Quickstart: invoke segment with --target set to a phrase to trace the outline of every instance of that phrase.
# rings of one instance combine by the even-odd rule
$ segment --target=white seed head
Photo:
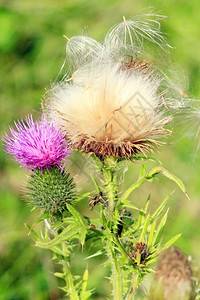
[[[151,65],[142,58],[138,58],[138,50],[141,54],[143,50],[143,39],[145,38],[163,48],[166,42],[160,31],[160,25],[158,21],[162,16],[148,14],[129,21],[125,20],[121,23],[111,28],[108,32],[102,45],[89,37],[81,36],[76,36],[69,39],[66,46],[67,60],[71,70],[71,77],[52,89],[50,99],[45,106],[45,112],[57,122],[68,134],[68,138],[79,148],[87,152],[91,152],[103,157],[108,156],[129,157],[140,151],[151,150],[153,146],[158,144],[157,138],[170,133],[162,127],[170,121],[170,116],[166,117],[165,112],[169,110],[165,100],[168,88],[162,86],[165,78],[160,71],[159,76]]]
[[[136,16],[131,20],[126,20],[124,16],[122,22],[112,27],[108,32],[105,38],[104,45],[106,48],[113,52],[119,52],[122,50],[128,53],[133,52],[137,53],[143,51],[143,43],[144,39],[145,39],[156,44],[163,49],[170,47],[167,43],[166,40],[160,30],[160,24],[159,20],[166,17],[154,14],[144,14],[142,15]]]
[[[106,62],[105,64],[102,62],[88,69],[87,64],[85,72],[82,67],[79,82],[62,83],[63,85],[54,90],[48,110],[50,115],[62,126],[63,130],[67,130],[71,141],[76,144],[83,142],[89,143],[100,142],[111,144],[120,147],[125,144],[138,144],[138,149],[141,150],[139,144],[151,142],[155,138],[164,133],[163,125],[167,123],[168,119],[164,117],[160,111],[160,107],[162,102],[158,90],[160,80],[154,75],[150,69],[145,72],[135,65],[135,68],[128,68],[120,63]]]
[[[89,37],[85,36],[75,36],[69,39],[68,40],[66,46],[66,57],[70,68],[72,72],[79,68],[87,63],[90,63],[93,59],[97,57],[101,57],[104,53],[104,49],[103,49],[102,45],[95,40]]]

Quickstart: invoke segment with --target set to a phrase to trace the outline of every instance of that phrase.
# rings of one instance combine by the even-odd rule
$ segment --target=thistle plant
[[[72,273],[71,262],[72,253],[81,245],[84,252],[91,241],[93,244],[101,242],[101,248],[91,256],[102,255],[110,270],[109,281],[112,287],[112,297],[116,300],[135,298],[139,286],[146,274],[150,273],[160,253],[168,248],[180,237],[180,232],[163,245],[162,238],[168,214],[168,201],[172,194],[168,195],[159,205],[155,211],[150,213],[149,206],[152,200],[150,196],[146,199],[145,207],[137,207],[132,200],[132,194],[146,182],[152,182],[160,173],[176,183],[188,198],[185,187],[181,180],[164,168],[162,164],[154,158],[150,158],[147,154],[164,143],[162,138],[172,133],[166,126],[172,119],[175,110],[183,108],[184,98],[167,83],[166,76],[145,59],[145,55],[143,42],[145,38],[165,51],[169,46],[161,33],[159,20],[161,16],[145,15],[128,21],[124,18],[123,22],[109,30],[102,44],[86,36],[77,36],[67,39],[66,52],[69,70],[60,83],[52,87],[46,99],[42,102],[43,114],[41,121],[34,122],[32,117],[28,117],[25,122],[15,123],[16,129],[10,128],[10,136],[6,133],[3,139],[6,151],[31,173],[27,189],[27,201],[34,208],[38,210],[40,215],[32,226],[26,225],[27,229],[33,236],[37,247],[51,250],[54,258],[60,265],[60,272],[55,272],[55,276],[62,278],[64,283],[62,288],[69,299],[76,300],[89,299],[94,291],[87,288],[91,270],[86,269],[82,276]],[[72,178],[65,158],[70,158],[73,151],[78,151],[93,161],[95,173],[92,177],[93,191],[84,194],[78,193],[75,182]],[[139,161],[143,163],[138,177],[127,190],[120,192],[121,176],[126,163],[135,163]],[[83,215],[77,208],[77,202],[88,201],[88,214]],[[43,222],[43,234],[38,233],[33,226]],[[96,210],[97,218],[89,219],[89,210]],[[150,171],[147,164],[149,160],[157,164]],[[161,299],[166,299],[160,294]],[[186,263],[184,267],[189,268]]]

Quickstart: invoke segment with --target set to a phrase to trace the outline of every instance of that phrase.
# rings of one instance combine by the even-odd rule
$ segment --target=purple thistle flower
[[[15,160],[20,163],[21,167],[27,168],[29,171],[38,168],[42,171],[44,168],[48,169],[54,166],[61,168],[64,163],[64,159],[70,156],[72,147],[67,142],[64,135],[60,129],[56,129],[54,126],[53,119],[49,124],[45,116],[42,117],[42,120],[34,122],[32,115],[25,118],[25,122],[22,120],[14,123],[17,130],[15,130],[11,127],[9,127],[10,131],[10,136],[6,133],[2,139],[5,144],[5,152],[13,155]]]

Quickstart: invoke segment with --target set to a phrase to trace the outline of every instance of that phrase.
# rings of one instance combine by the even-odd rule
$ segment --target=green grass
[[[105,0],[101,1],[93,0],[83,1],[79,0],[59,1],[48,0],[44,1],[23,0],[17,1],[4,1],[0,8],[0,58],[1,72],[0,133],[2,134],[14,120],[31,113],[36,117],[40,111],[40,101],[46,90],[55,79],[65,58],[65,40],[62,35],[71,36],[88,32],[90,36],[101,40],[109,27],[121,20],[123,15],[128,17],[149,6],[149,1],[115,0],[109,2]],[[62,292],[57,290],[55,280],[51,273],[54,269],[49,256],[35,247],[24,226],[24,222],[31,224],[34,218],[23,200],[23,189],[28,175],[13,162],[6,159],[1,146],[0,165],[0,267],[0,299],[4,300],[19,299],[39,299],[44,300],[62,298]],[[200,258],[199,248],[200,222],[199,216],[200,206],[200,161],[198,152],[194,162],[191,155],[195,152],[196,143],[193,138],[186,137],[177,142],[178,132],[183,129],[179,125],[175,129],[175,136],[166,140],[173,143],[165,146],[155,156],[161,160],[166,168],[182,179],[186,186],[191,199],[187,200],[181,192],[176,191],[170,202],[170,212],[165,235],[166,240],[180,232],[183,236],[175,243],[188,255],[192,255],[194,266],[198,265]],[[175,48],[171,50],[171,67],[178,76],[180,84],[190,97],[200,98],[200,60],[199,51],[200,47],[199,30],[199,0],[190,1],[186,0],[177,1],[173,0],[163,1],[152,0],[150,4],[159,12],[170,17],[161,26],[166,33],[169,43]],[[160,176],[159,180],[152,184],[145,184],[145,191],[137,191],[134,197],[135,205],[142,205],[150,189],[152,201],[156,205],[170,192],[177,187]],[[102,278],[109,275],[103,264],[103,258],[98,260],[92,259],[87,263],[91,269],[91,277],[90,288],[98,287],[93,299],[105,299],[109,294],[109,288],[107,284]],[[130,168],[126,176],[125,186],[135,181],[139,165],[130,164]],[[75,272],[85,268],[87,262],[80,254],[73,262]],[[82,210],[86,209],[87,203],[82,203]],[[84,187],[84,180],[78,183]]]

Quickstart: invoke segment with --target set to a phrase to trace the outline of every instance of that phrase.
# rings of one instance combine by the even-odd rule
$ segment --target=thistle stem
[[[64,243],[61,244],[63,254],[63,258],[65,259],[62,260],[63,272],[63,279],[65,280],[66,284],[66,286],[64,288],[68,294],[70,298],[70,300],[79,300],[79,297],[74,284],[74,279],[69,266],[69,262],[67,261],[67,257],[65,256]]]
[[[134,298],[134,294],[136,290],[137,286],[138,287],[140,280],[140,276],[139,272],[135,272],[133,276],[133,277],[130,290],[126,298],[126,300],[133,300]]]
[[[108,254],[110,258],[112,265],[112,274],[113,290],[113,294],[114,300],[122,300],[123,298],[123,282],[122,278],[121,269],[119,263],[116,258],[115,255],[112,245],[109,245],[108,250]]]
[[[113,239],[118,247],[120,251],[124,258],[126,258],[128,261],[129,263],[129,257],[123,246],[119,240],[117,236],[113,235]]]
[[[105,188],[105,190],[109,205],[109,213],[111,214],[113,213],[115,208],[115,204],[117,192],[115,181],[116,181],[116,176],[114,174],[114,170],[106,169],[103,170],[103,175],[105,180],[104,184]]]

